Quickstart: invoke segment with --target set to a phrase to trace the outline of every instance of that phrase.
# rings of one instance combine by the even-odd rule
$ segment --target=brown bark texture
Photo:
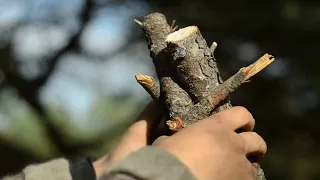
[[[196,26],[189,26],[175,31],[176,27],[168,25],[166,18],[162,13],[153,13],[146,16],[142,22],[135,20],[142,28],[146,36],[151,57],[153,61],[159,80],[159,86],[155,81],[153,77],[146,75],[136,75],[136,80],[151,96],[157,102],[164,108],[164,120],[158,129],[165,128],[172,133],[179,131],[181,129],[213,114],[226,109],[232,107],[230,102],[227,98],[231,92],[235,91],[241,84],[247,82],[249,78],[257,73],[274,61],[274,56],[267,54],[264,55],[255,62],[247,67],[242,68],[227,80],[223,81],[220,75],[216,60],[214,56],[214,51],[218,45],[214,41],[209,48],[205,40]],[[263,171],[257,162],[252,164],[258,171],[257,180],[266,180]]]

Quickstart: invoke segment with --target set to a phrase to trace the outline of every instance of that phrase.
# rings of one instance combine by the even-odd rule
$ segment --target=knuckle
[[[219,115],[215,116],[217,117],[214,121],[215,124],[221,124],[219,125],[224,124],[224,119]]]
[[[166,142],[168,138],[168,136],[163,136],[165,135],[158,137],[153,143],[153,145],[161,145],[166,144]]]
[[[218,129],[225,129],[226,127],[225,118],[220,114],[217,114],[213,115],[199,122],[203,124],[202,125],[204,129],[208,129],[210,131],[216,131]]]
[[[256,141],[259,146],[258,152],[263,153],[261,154],[265,154],[267,151],[267,145],[265,141],[258,133],[254,132],[250,133],[255,137]]]
[[[245,107],[241,106],[237,106],[236,109],[235,108],[237,114],[239,118],[243,118],[243,120],[246,124],[245,129],[249,130],[247,131],[252,131],[255,125],[255,118],[254,120],[253,116]]]
[[[234,109],[234,111],[238,112],[240,114],[249,114],[251,113],[247,110],[248,109],[242,106],[235,106]]]
[[[239,114],[237,115],[243,116],[241,117],[253,118],[252,114],[250,113],[248,109],[242,106],[236,106],[234,110]]]
[[[264,155],[267,151],[267,143],[265,141],[258,133],[254,132],[253,131],[253,135],[257,137],[257,143],[259,143],[259,151],[263,153]]]
[[[202,135],[204,138],[208,138],[210,139],[215,138],[215,139],[219,137],[223,138],[224,140],[227,136],[226,133],[229,133],[225,130],[224,125],[218,125],[220,126],[215,126],[206,128],[206,130],[204,131],[202,131]]]
[[[222,113],[217,113],[215,114],[210,116],[204,119],[204,121],[207,121],[213,123],[220,124],[218,123],[223,123],[223,118],[224,120]]]

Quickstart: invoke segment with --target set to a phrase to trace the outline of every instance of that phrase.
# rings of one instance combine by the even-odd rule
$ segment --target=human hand
[[[93,163],[97,178],[99,178],[103,173],[105,168],[108,166],[121,160],[131,153],[139,149],[148,145],[149,139],[151,135],[151,132],[155,126],[159,123],[161,116],[161,112],[157,106],[156,102],[150,102],[147,106],[137,119],[135,123],[129,127],[129,128],[124,134],[121,138],[119,142],[113,149],[110,153],[104,156]]]
[[[240,179],[251,180],[255,179],[256,173],[251,163],[246,157],[250,155],[257,156],[264,156],[267,150],[267,146],[265,142],[257,133],[253,132],[255,121],[251,114],[244,107],[233,107],[233,108],[226,110],[211,116],[185,128],[170,137],[163,136],[158,138],[153,145],[165,149],[174,155],[184,163],[198,179],[205,180],[209,179],[222,180],[236,180]],[[236,133],[235,131],[241,129],[247,132]]]

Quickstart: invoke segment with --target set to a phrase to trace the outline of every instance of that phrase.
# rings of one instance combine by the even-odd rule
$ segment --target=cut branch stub
[[[137,82],[149,93],[153,100],[158,101],[160,96],[160,89],[159,85],[155,82],[153,77],[152,76],[137,74],[136,77]]]
[[[167,46],[168,55],[172,57],[172,62],[174,66],[175,70],[175,75],[178,79],[178,84],[189,93],[193,100],[194,104],[201,102],[201,100],[207,97],[219,83],[215,76],[218,71],[216,63],[213,58],[211,51],[206,42],[201,35],[199,29],[195,26],[191,26],[179,30],[169,35],[166,40]]]

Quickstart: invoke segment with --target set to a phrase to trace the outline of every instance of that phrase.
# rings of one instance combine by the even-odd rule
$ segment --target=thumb
[[[148,139],[153,129],[153,127],[159,123],[161,115],[161,112],[157,106],[156,102],[152,102],[148,104],[144,110],[137,119],[135,123],[131,126],[129,128],[122,137],[119,142],[116,146],[111,152],[108,156],[109,161],[115,162],[120,160],[128,155],[133,152],[139,149],[148,145]]]
[[[125,135],[125,136],[129,136],[125,138],[127,138],[132,139],[144,145],[148,145],[148,140],[155,129],[160,122],[162,114],[162,110],[155,101],[153,101],[148,104],[144,110],[139,116],[134,124],[130,126],[128,130]]]
[[[157,145],[161,144],[164,140],[168,138],[170,136],[163,135],[159,137],[153,142],[153,145]]]

